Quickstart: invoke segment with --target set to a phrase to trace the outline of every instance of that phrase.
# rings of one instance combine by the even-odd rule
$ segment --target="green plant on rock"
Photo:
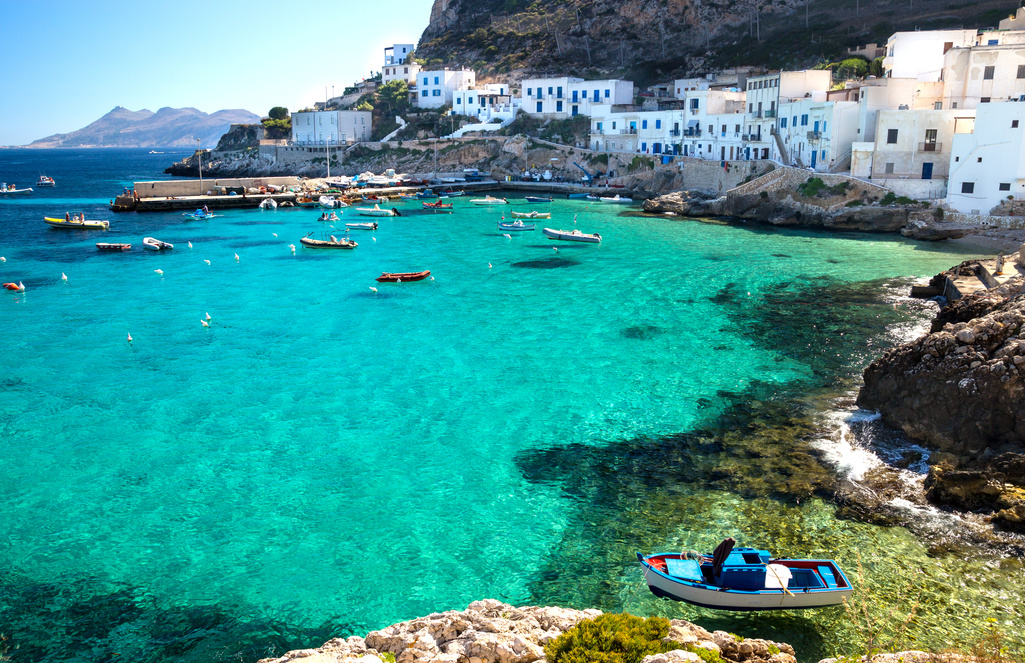
[[[723,659],[718,651],[698,646],[692,643],[687,643],[683,648],[685,650],[695,654],[705,663],[723,663]],[[743,639],[738,636],[734,636],[738,642]]]
[[[894,204],[897,200],[897,196],[892,191],[887,193],[879,200],[880,205],[886,206]]]
[[[905,196],[900,196],[895,199],[896,204],[903,205],[909,205],[916,204],[916,201],[912,199]]]
[[[678,643],[662,641],[669,633],[670,624],[668,620],[660,617],[642,618],[627,614],[604,614],[592,620],[584,620],[544,646],[548,663],[638,663],[648,655],[667,652],[680,647]],[[705,663],[717,663],[707,659]]]
[[[869,584],[865,582],[864,571],[859,556],[857,564],[857,572],[853,584],[856,590],[851,598],[845,598],[843,603],[847,620],[857,634],[860,642],[856,651],[852,652],[850,657],[859,660],[863,657],[870,661],[879,653],[896,651],[907,647],[913,639],[909,631],[921,604],[922,589],[919,585],[917,595],[912,597],[913,586],[910,580],[905,580],[898,586],[896,599],[889,603],[888,607],[881,607],[881,602],[874,596]],[[906,614],[900,614],[906,610]]]
[[[386,663],[396,663],[396,658],[394,654],[390,652],[382,652],[377,656]]]
[[[805,197],[813,197],[823,190],[826,186],[822,178],[812,177],[805,182],[797,186],[797,189],[799,194]]]
[[[628,173],[631,173],[637,170],[645,169],[649,170],[654,168],[654,160],[652,159],[639,156],[635,156],[632,160],[627,169]]]
[[[845,207],[849,207],[850,208],[863,206],[865,204],[860,200],[856,199],[850,201],[845,204]]]

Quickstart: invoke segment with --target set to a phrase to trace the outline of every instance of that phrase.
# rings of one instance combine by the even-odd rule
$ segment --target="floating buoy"
[[[376,239],[376,237],[372,237],[372,241],[374,242],[378,241]]]
[[[163,275],[163,271],[160,269],[155,269],[154,272],[160,275]]]
[[[277,233],[273,233],[271,234],[275,237],[278,237]]]
[[[509,234],[503,234],[503,238],[504,237],[508,239],[511,239],[511,235]]]
[[[201,324],[205,327],[209,327],[209,323],[205,320],[201,319]]]
[[[62,281],[67,282],[68,279],[67,278],[66,274],[62,272]]]
[[[370,286],[372,287],[368,288],[373,292],[375,293],[379,291],[376,289],[378,288]]]
[[[193,246],[191,242],[188,242],[188,246],[190,249],[194,247]]]
[[[208,265],[212,264],[211,263],[210,260],[204,260],[204,262]]]
[[[430,281],[434,281],[436,277],[432,276],[430,277]]]
[[[210,319],[211,321],[211,317],[208,312],[206,313],[205,314],[205,320],[209,321]]]
[[[127,341],[130,343],[134,340],[129,332],[127,336]]]
[[[553,246],[553,251],[558,252],[558,248]]]
[[[492,265],[489,261],[488,266],[489,269],[493,268],[492,267]]]
[[[236,252],[234,255],[236,262],[239,262],[240,259],[238,254]]]
[[[294,244],[290,244],[289,247],[292,253],[294,254],[296,250],[296,248]]]
[[[0,257],[0,262],[6,262],[6,258],[1,256]]]

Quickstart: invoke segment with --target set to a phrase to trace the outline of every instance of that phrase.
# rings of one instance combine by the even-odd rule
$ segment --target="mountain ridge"
[[[24,147],[42,149],[61,148],[116,147],[195,147],[197,139],[202,147],[213,147],[232,124],[239,124],[259,122],[260,115],[241,109],[227,109],[208,114],[191,107],[179,108],[163,107],[154,112],[147,109],[133,111],[121,106],[117,106],[101,117],[83,128],[67,133],[52,135],[32,142]]]

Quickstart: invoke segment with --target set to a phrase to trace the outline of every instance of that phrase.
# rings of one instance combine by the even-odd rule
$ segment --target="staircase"
[[[786,148],[782,139],[779,133],[773,131],[773,135],[775,140],[776,146],[780,154],[781,161],[786,165],[791,165]]]

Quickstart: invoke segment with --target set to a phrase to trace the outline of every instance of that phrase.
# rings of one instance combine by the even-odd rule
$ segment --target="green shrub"
[[[767,199],[769,196],[768,192],[764,191],[760,191],[759,194],[762,199]]]
[[[827,190],[830,195],[837,196],[846,194],[851,185],[848,181],[843,181],[833,187],[829,187]]]
[[[901,205],[909,205],[916,204],[916,201],[905,196],[901,196],[896,198],[895,203]]]
[[[652,159],[639,156],[635,156],[632,160],[627,169],[628,173],[631,173],[637,170],[646,169],[650,170],[654,168],[654,160]]]
[[[609,159],[608,154],[598,154],[600,155],[595,155],[589,158],[589,163],[593,165],[594,164],[600,163],[606,166],[608,166]]]
[[[663,642],[669,631],[670,623],[666,618],[654,617],[646,619],[626,614],[604,614],[593,620],[584,620],[544,646],[548,663],[638,663],[648,655],[667,652],[680,647],[679,643]]]
[[[704,663],[722,663],[721,655],[717,651],[696,646],[692,643],[688,643],[682,647],[686,650],[699,656]]]
[[[825,188],[825,183],[821,178],[811,177],[805,182],[799,185],[798,186],[798,193],[805,197],[812,197],[816,195]]]
[[[879,202],[884,206],[891,205],[897,200],[897,196],[892,192],[887,192]]]
[[[850,201],[845,204],[845,207],[852,207],[850,208],[863,206],[865,204],[860,200],[856,199]]]

